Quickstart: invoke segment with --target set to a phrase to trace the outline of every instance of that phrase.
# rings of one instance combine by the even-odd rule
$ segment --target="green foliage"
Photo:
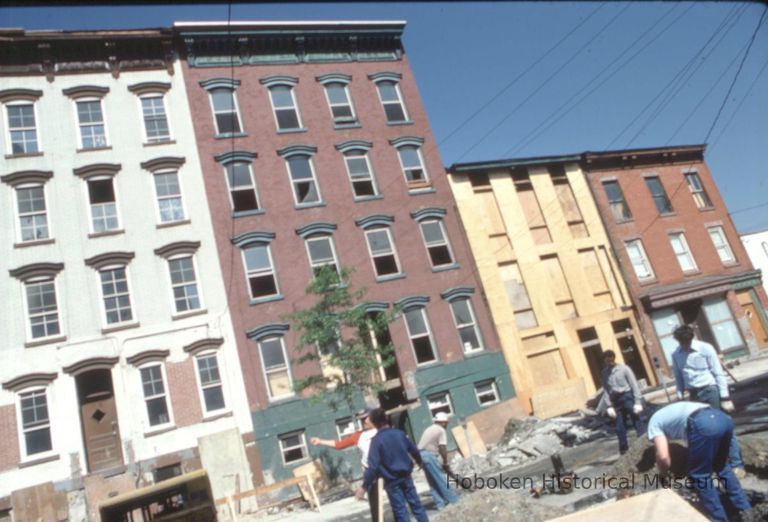
[[[318,374],[294,381],[294,388],[298,391],[313,389],[317,391],[313,399],[319,402],[326,402],[336,409],[340,400],[352,408],[356,397],[378,393],[383,385],[379,377],[379,366],[386,368],[395,363],[393,343],[373,343],[371,339],[386,331],[389,323],[396,318],[399,310],[395,309],[382,313],[368,314],[363,306],[365,290],[352,290],[347,283],[351,270],[342,268],[340,277],[332,266],[324,266],[317,270],[314,278],[306,289],[307,294],[316,296],[315,304],[309,308],[285,316],[301,334],[295,353],[294,363],[299,364],[309,361],[322,361],[323,366],[337,369],[334,375]]]

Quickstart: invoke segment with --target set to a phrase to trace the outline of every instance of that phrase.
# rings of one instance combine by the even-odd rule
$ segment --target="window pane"
[[[303,156],[296,156],[288,159],[292,179],[296,180],[312,178],[312,171],[307,157]]]
[[[222,409],[225,407],[225,403],[223,393],[221,386],[214,386],[203,390],[203,392],[205,403],[206,411],[212,411]]]
[[[26,213],[44,211],[46,211],[43,187],[32,187],[30,188],[23,188],[17,189],[18,209],[20,213]]]
[[[171,173],[155,174],[155,183],[157,191],[157,195],[160,197],[165,196],[171,196],[178,195],[180,192],[177,173],[173,172]]]
[[[444,238],[442,228],[439,222],[435,221],[430,222],[423,222],[421,225],[424,235],[425,241],[428,243],[441,243],[445,241]]]
[[[150,426],[153,426],[170,422],[167,404],[165,397],[158,397],[160,398],[151,399],[146,401]]]
[[[277,294],[277,289],[276,282],[272,274],[257,276],[250,276],[249,281],[250,289],[252,298],[264,297]]]
[[[388,234],[386,230],[380,230],[378,231],[373,231],[368,233],[367,236],[371,251],[374,255],[378,254],[391,252],[391,247]]]
[[[264,245],[250,247],[244,250],[247,270],[249,271],[253,271],[265,269],[271,269],[271,262],[269,257],[268,246]]]
[[[261,348],[265,369],[268,370],[274,368],[286,367],[286,364],[283,353],[281,339],[273,338],[275,339],[269,339],[261,342]]]
[[[291,95],[291,88],[284,86],[278,86],[270,88],[271,97],[275,108],[293,107],[293,99]]]
[[[369,174],[368,165],[365,156],[355,156],[353,157],[347,157],[346,160],[349,170],[351,178],[367,177],[371,174]]]
[[[411,339],[416,357],[417,363],[421,364],[435,360],[435,357],[429,336],[426,336],[414,339]]]
[[[331,104],[347,104],[348,102],[345,86],[339,83],[326,84],[326,88],[328,95],[329,100]]]
[[[234,133],[238,133],[241,131],[237,114],[233,112],[227,112],[225,113],[220,113],[216,114],[216,120],[219,133],[223,134]]]
[[[392,255],[378,256],[374,260],[377,275],[380,276],[395,274],[399,272],[396,261],[395,257]]]
[[[399,97],[394,82],[388,81],[382,81],[378,83],[379,91],[381,98],[382,102],[395,101],[399,101]]]
[[[43,428],[26,432],[25,437],[26,451],[27,455],[31,455],[52,450],[52,444],[50,432],[50,428]]]
[[[102,180],[92,180],[88,182],[89,196],[91,204],[108,203],[115,201],[115,196],[112,179],[104,179]]]
[[[451,305],[457,324],[462,325],[466,324],[473,323],[472,315],[469,308],[467,299],[457,299],[452,302]]]
[[[276,114],[278,126],[278,128],[282,130],[287,129],[295,129],[299,128],[299,124],[298,115],[296,111],[292,108],[288,109],[284,109],[276,110]]]
[[[233,211],[239,212],[259,209],[258,201],[254,190],[249,188],[250,189],[232,191]]]
[[[308,241],[308,246],[311,258],[314,263],[333,261],[333,254],[329,238],[323,238],[314,240]]]
[[[226,166],[227,175],[230,188],[234,188],[246,186],[250,187],[253,183],[252,182],[249,166],[247,163],[231,163]]]
[[[452,264],[453,262],[450,252],[449,247],[442,245],[444,246],[439,246],[429,247],[428,249],[432,265],[436,267],[438,266]]]
[[[418,149],[413,146],[404,146],[399,148],[400,157],[404,168],[421,167],[421,162],[418,153]]]
[[[423,315],[423,309],[417,308],[405,312],[405,315],[409,332],[412,337],[422,334],[426,334],[428,332]]]
[[[212,100],[215,112],[234,112],[235,110],[233,92],[228,89],[215,89],[211,91]]]

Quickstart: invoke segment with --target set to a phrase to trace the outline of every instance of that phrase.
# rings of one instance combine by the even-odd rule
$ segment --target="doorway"
[[[111,373],[110,369],[95,369],[83,373],[76,376],[76,380],[84,446],[85,446],[88,471],[93,472],[111,469],[123,464],[122,452]]]

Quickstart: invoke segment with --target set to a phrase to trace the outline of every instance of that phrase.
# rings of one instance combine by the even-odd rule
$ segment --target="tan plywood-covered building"
[[[487,297],[505,356],[521,402],[537,416],[551,416],[579,407],[600,385],[601,351],[611,349],[633,369],[639,378],[654,379],[632,311],[632,303],[620,274],[600,217],[580,166],[580,155],[475,163],[456,164],[449,168],[449,179]]]

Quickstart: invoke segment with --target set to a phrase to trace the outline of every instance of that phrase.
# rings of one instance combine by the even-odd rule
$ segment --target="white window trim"
[[[107,234],[123,230],[123,225],[119,203],[118,188],[115,182],[115,176],[111,175],[96,175],[88,178],[84,180],[85,199],[88,207],[89,233],[94,234]],[[94,227],[94,223],[93,206],[90,201],[89,183],[92,181],[99,181],[109,179],[112,184],[112,188],[114,195],[115,212],[117,221],[117,226],[118,227],[101,231],[96,231]]]
[[[365,235],[366,244],[371,262],[375,278],[378,280],[392,278],[403,274],[402,268],[393,239],[391,232],[390,227],[378,227],[374,228],[370,228],[364,231]],[[379,275],[375,264],[374,257],[368,237],[372,233],[384,230],[387,233],[391,251],[395,259],[395,261],[398,271],[395,273],[383,275]],[[388,254],[380,254],[376,257],[381,257]]]
[[[6,129],[5,133],[6,141],[6,155],[13,156],[23,154],[29,154],[31,153],[18,153],[14,154],[13,150],[10,124],[9,120],[8,107],[12,106],[27,105],[31,104],[33,107],[35,122],[35,129],[37,141],[37,152],[31,154],[35,154],[42,153],[44,150],[42,144],[40,120],[39,121],[37,106],[37,101],[19,99],[9,101],[3,104],[4,108],[4,118],[3,125]]]
[[[500,397],[497,384],[492,378],[491,380],[487,380],[481,381],[474,383],[474,388],[475,396],[479,406],[485,408],[500,402]],[[491,392],[484,392],[484,394],[492,393],[495,398],[493,401],[484,403],[480,401],[480,397],[481,393],[478,389],[479,386],[489,385],[487,384],[491,384]]]
[[[322,205],[324,201],[311,154],[296,154],[288,156],[284,158],[291,188],[292,196],[294,201],[294,205],[298,208],[317,206]],[[297,197],[296,184],[300,182],[306,182],[306,178],[296,182],[293,177],[289,160],[298,157],[304,157],[307,161],[312,175],[311,179],[315,185],[318,198],[317,201],[306,203],[300,203]]]
[[[262,205],[252,168],[252,163],[250,162],[235,160],[222,165],[224,172],[225,179],[228,189],[228,195],[230,203],[231,212],[250,212],[263,211]],[[236,211],[233,196],[233,188],[230,182],[230,177],[228,173],[228,167],[233,166],[238,164],[242,164],[247,166],[251,184],[250,186],[254,192],[257,205],[257,209],[253,209],[245,211]],[[242,190],[245,188],[241,188],[238,190]]]
[[[241,256],[244,270],[245,282],[248,291],[249,299],[252,301],[259,301],[265,299],[269,299],[281,295],[280,285],[278,280],[276,267],[271,250],[271,244],[266,242],[255,242],[241,246]],[[270,263],[271,273],[275,282],[276,293],[265,296],[253,297],[250,282],[250,275],[262,275],[267,273],[267,270],[257,271],[253,271],[249,270],[246,259],[245,251],[256,246],[263,246],[267,248],[267,253]]]
[[[343,438],[361,430],[362,426],[360,421],[354,417],[343,417],[345,418],[336,419],[335,424],[337,434],[339,438]],[[353,430],[347,432],[340,430],[340,424],[351,425]]]
[[[86,96],[72,99],[72,106],[74,110],[74,117],[78,139],[78,150],[88,151],[91,150],[97,150],[110,147],[111,143],[109,130],[104,103],[104,99],[101,97]],[[104,129],[104,135],[105,145],[102,147],[85,148],[83,138],[81,124],[77,107],[78,102],[92,102],[98,100],[102,117],[102,122]]]
[[[668,234],[668,237],[673,250],[675,256],[681,269],[685,273],[692,273],[698,271],[698,266],[693,255],[686,238],[684,232],[676,232]],[[680,261],[678,253],[674,251],[674,246],[672,242],[672,237],[678,237],[686,255],[688,256],[693,267],[689,269],[684,269]]]
[[[245,133],[238,101],[235,88],[225,87],[218,87],[208,90],[209,103],[213,119],[216,136],[225,136],[231,134],[240,134]],[[231,92],[233,103],[232,103],[235,114],[237,118],[239,128],[240,128],[239,132],[229,133],[231,132],[221,132],[218,126],[217,114],[213,102],[213,97],[214,91],[219,89],[228,90]]]
[[[354,200],[363,200],[375,198],[381,195],[372,167],[369,156],[368,151],[361,149],[353,149],[342,153],[344,164],[347,171],[348,177],[352,191]],[[351,157],[352,158],[362,157],[366,163],[370,181],[372,183],[374,194],[369,196],[358,196],[355,192],[354,185],[354,181],[347,159]],[[351,153],[358,153],[355,155],[346,156]],[[359,178],[358,181],[364,180],[363,178]]]
[[[227,388],[224,384],[224,367],[218,350],[206,350],[199,353],[195,354],[194,359],[195,371],[197,387],[203,418],[207,418],[224,414],[231,411],[229,396]],[[205,385],[205,388],[219,386],[221,390],[224,402],[224,407],[220,409],[207,411],[204,393],[204,386],[201,380],[199,362],[200,358],[208,357],[215,356],[219,374],[219,385]]]
[[[631,265],[635,274],[639,281],[646,281],[655,279],[655,274],[649,259],[645,251],[641,239],[633,239],[625,242],[625,249]],[[626,248],[631,244],[636,245],[649,274],[646,276],[642,277],[638,275],[633,263],[632,258],[629,252],[629,248]]]
[[[265,387],[270,401],[275,401],[295,396],[297,394],[293,390],[293,381],[290,361],[287,356],[285,344],[283,335],[279,336],[270,336],[260,339],[257,343],[264,381]],[[262,343],[272,339],[279,339],[282,351],[284,361],[285,369],[287,373],[291,391],[290,393],[277,396],[273,396],[270,390],[268,379],[268,372],[266,368],[263,356]]]
[[[720,260],[724,264],[734,264],[736,260],[735,256],[725,233],[723,225],[716,225],[714,226],[707,227],[708,234],[711,240]],[[718,233],[729,256],[729,259],[723,259],[713,236],[713,232]]]
[[[137,101],[139,113],[142,124],[143,143],[148,144],[156,144],[167,143],[173,140],[174,135],[170,117],[166,100],[166,94],[159,92],[147,92],[147,93],[137,96]],[[151,141],[148,135],[148,131],[143,111],[143,100],[149,98],[157,98],[157,96],[161,98],[162,103],[168,129],[168,136],[164,138]]]
[[[448,406],[450,415],[454,415],[454,410],[450,393],[451,392],[445,391],[430,395],[426,397],[427,405],[430,415],[434,418],[433,408],[440,408]],[[437,398],[444,398],[446,399],[445,404],[436,405],[438,406],[433,405],[433,401]]]
[[[307,445],[305,430],[302,429],[278,435],[278,444],[280,451],[282,461],[285,466],[291,466],[308,461],[310,457]],[[286,449],[283,445],[284,437],[296,435],[297,433],[300,438],[300,445],[291,447],[288,449],[303,448],[304,457],[290,462],[286,462],[285,455]]]
[[[427,168],[426,168],[420,145],[408,144],[404,144],[398,148],[397,146],[398,157],[403,175],[407,186],[409,187],[414,184],[431,183],[430,177]],[[403,162],[402,153],[402,148],[413,147],[416,149],[416,153],[420,163],[423,175],[423,180],[419,181],[410,181],[407,176],[406,172],[406,168]]]
[[[422,219],[418,224],[429,261],[431,267],[436,269],[444,267],[451,266],[456,264],[454,253],[450,244],[443,220],[434,218],[436,219]],[[448,263],[437,265],[432,264],[432,259],[429,250],[430,245],[427,242],[425,234],[424,235],[423,225],[429,223],[433,223],[433,222],[437,223],[441,231],[443,238],[443,243],[436,243],[430,246],[440,246],[445,245],[447,248],[451,259]]]
[[[325,94],[331,118],[334,125],[350,125],[358,122],[358,118],[350,93],[347,83],[339,81],[330,81],[325,84],[324,87]],[[341,85],[347,98],[347,105],[350,109],[352,116],[346,119],[337,119],[333,114],[333,107],[338,106],[344,106],[341,104],[332,104],[328,91],[331,85]]]
[[[197,262],[196,255],[185,253],[164,258],[166,275],[168,283],[169,296],[173,318],[183,317],[187,315],[196,314],[205,309],[205,305],[199,268]],[[177,311],[175,299],[173,291],[174,285],[171,277],[170,262],[174,260],[186,258],[191,258],[195,274],[195,283],[197,287],[198,297],[200,304],[199,308],[181,311]]]
[[[52,414],[56,409],[51,398],[52,394],[49,391],[50,386],[33,386],[15,391],[15,405],[17,424],[17,433],[21,463],[32,462],[49,458],[58,455],[56,448],[56,440],[53,427]],[[23,420],[21,408],[21,395],[38,391],[45,391],[46,403],[48,411],[48,425],[51,441],[51,450],[30,455],[27,453],[25,433],[23,425]]]
[[[17,243],[30,244],[39,241],[48,241],[54,238],[52,223],[50,216],[49,200],[46,187],[47,183],[25,183],[13,187],[13,202],[16,225]],[[36,188],[38,187],[42,188],[43,192],[44,201],[46,208],[45,210],[46,222],[48,230],[48,237],[41,239],[24,240],[22,236],[21,225],[21,216],[19,209],[18,190],[23,189]]]
[[[386,123],[391,124],[396,124],[410,122],[410,115],[404,101],[400,87],[400,82],[387,78],[389,79],[381,80],[376,83],[377,90],[377,94],[379,98],[380,104],[384,113]],[[382,99],[380,87],[382,83],[392,83],[398,98],[404,116],[404,120],[391,122],[389,120],[386,113],[385,104],[392,104],[395,102],[386,102]]]
[[[311,276],[314,277],[314,269],[331,264],[327,262],[323,263],[317,263],[313,260],[310,252],[309,243],[313,241],[317,241],[323,239],[327,239],[330,245],[331,252],[336,269],[336,273],[340,275],[339,269],[340,270],[338,258],[332,235],[328,234],[321,234],[306,238],[304,242],[307,255],[310,267]]]
[[[295,93],[295,85],[280,83],[279,84],[275,84],[268,87],[268,95],[277,132],[291,132],[305,129]],[[295,111],[297,119],[298,127],[292,128],[281,129],[278,122],[277,113],[277,109],[275,106],[273,98],[273,93],[272,89],[278,87],[283,87],[288,88],[290,93],[294,111]],[[280,110],[287,110],[287,107],[281,107]]]
[[[175,426],[175,421],[171,398],[171,392],[168,381],[165,362],[163,361],[152,361],[141,365],[136,368],[139,386],[139,390],[142,398],[142,402],[144,429],[145,434],[163,430]],[[159,366],[161,371],[161,375],[163,382],[164,392],[163,396],[166,402],[169,420],[168,422],[154,425],[151,426],[147,404],[148,397],[144,395],[144,385],[141,373],[142,369],[155,366]],[[154,396],[149,398],[156,398]]]
[[[139,322],[134,299],[132,297],[132,287],[129,269],[128,265],[114,264],[102,267],[94,271],[97,283],[100,300],[100,305],[103,328],[109,328],[120,327],[126,325],[136,324]],[[128,290],[127,290],[132,318],[132,320],[113,323],[107,322],[107,315],[105,298],[101,281],[101,271],[120,269],[121,268],[125,270],[126,283]]]
[[[28,341],[36,343],[45,341],[51,339],[56,339],[65,336],[64,327],[64,320],[57,280],[57,277],[42,276],[25,280],[21,282],[23,303],[26,322],[27,337]],[[56,300],[56,310],[59,327],[59,332],[55,334],[41,337],[33,337],[32,332],[32,326],[28,300],[27,293],[27,285],[48,282],[53,283]]]
[[[471,301],[470,297],[461,297],[453,300],[449,303],[453,320],[460,343],[461,343],[461,336],[459,332],[460,327],[466,327],[470,324],[459,325],[453,309],[453,303],[460,301],[466,301],[467,305],[472,321],[472,326],[479,343],[479,347],[468,350],[462,345],[462,350],[464,354],[478,352],[485,349],[483,338],[478,325],[477,320]]]
[[[403,311],[403,320],[405,324],[406,330],[416,366],[424,366],[436,363],[440,361],[438,354],[437,346],[435,342],[428,315],[427,314],[426,307],[420,306],[407,310],[409,312],[416,310],[420,312],[427,331],[427,336],[430,342],[431,349],[433,356],[432,360],[424,362],[419,362],[413,342],[413,336],[410,330],[407,319],[405,315],[406,311]],[[424,336],[421,334],[420,338]]]
[[[181,222],[189,219],[189,214],[186,207],[183,187],[181,177],[179,174],[179,169],[159,169],[161,170],[152,171],[151,182],[154,195],[157,223],[160,225],[168,225]],[[183,216],[179,219],[168,221],[163,221],[161,216],[160,201],[160,197],[157,191],[156,178],[157,175],[163,175],[172,174],[172,173],[176,175],[179,191],[178,198],[180,199]],[[170,199],[167,195],[164,199]]]

